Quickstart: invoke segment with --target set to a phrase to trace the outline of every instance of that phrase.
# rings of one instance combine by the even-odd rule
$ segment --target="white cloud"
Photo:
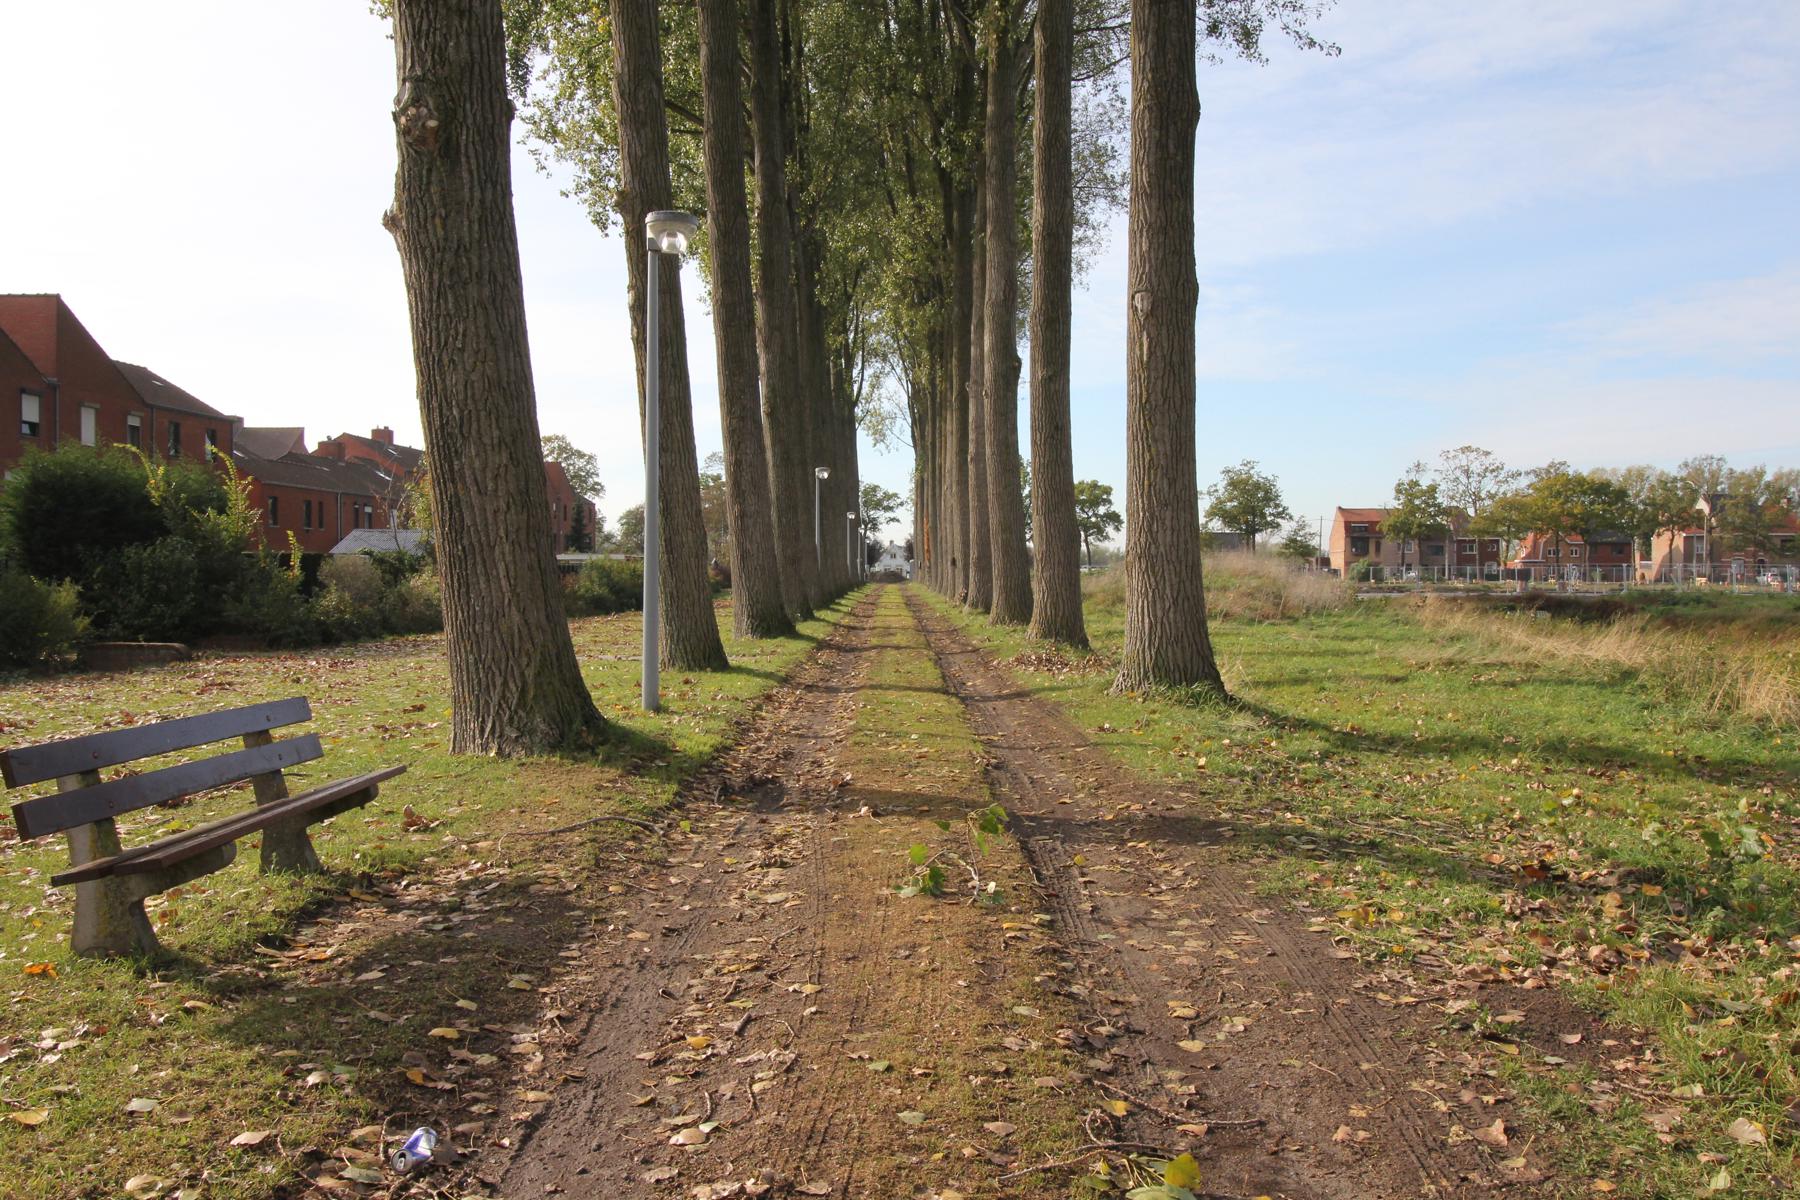
[[[1560,331],[1578,346],[1599,357],[1611,359],[1703,359],[1728,366],[1748,367],[1770,359],[1800,356],[1800,268],[1791,268],[1759,277],[1715,282],[1679,295],[1640,302],[1613,313],[1591,315],[1565,324]]]

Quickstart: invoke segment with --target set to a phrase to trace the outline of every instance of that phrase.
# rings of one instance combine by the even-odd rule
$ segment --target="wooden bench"
[[[304,696],[0,751],[0,772],[8,789],[56,779],[58,792],[14,803],[11,810],[20,839],[67,833],[71,868],[51,877],[52,886],[73,884],[77,892],[72,947],[80,955],[154,954],[159,947],[142,905],[144,899],[228,866],[236,856],[236,839],[261,830],[261,871],[322,872],[306,828],[376,798],[379,783],[405,771],[402,765],[359,775],[290,796],[283,770],[323,757],[316,733],[275,740],[270,731],[311,720],[310,704]],[[251,781],[255,805],[250,809],[125,851],[114,821],[120,815],[244,780]],[[234,738],[241,739],[242,749],[102,782],[101,769]]]

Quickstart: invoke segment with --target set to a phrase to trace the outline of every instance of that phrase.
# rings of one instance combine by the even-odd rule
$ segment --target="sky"
[[[1722,453],[1737,463],[1800,464],[1800,5],[1611,0],[1480,5],[1421,0],[1342,0],[1315,28],[1343,50],[1335,57],[1270,43],[1268,63],[1202,63],[1197,188],[1199,482],[1245,458],[1278,476],[1291,509],[1310,524],[1341,505],[1381,505],[1410,463],[1471,442],[1523,467],[1563,458],[1582,468]],[[0,43],[12,49],[14,100],[0,120],[10,186],[0,190],[0,292],[60,292],[111,355],[144,364],[250,425],[305,425],[309,440],[391,424],[402,442],[421,443],[399,258],[379,219],[393,193],[393,47],[364,0],[269,5],[223,0],[0,6]],[[600,506],[611,517],[641,498],[642,473],[621,241],[602,236],[521,145],[514,154],[514,185],[540,425],[596,453],[608,491]],[[1075,298],[1072,379],[1075,474],[1124,488],[1124,213]],[[688,336],[699,454],[720,443],[710,324],[690,268]],[[863,477],[906,494],[912,454],[863,445]],[[1021,445],[1028,445],[1028,395],[1020,396]]]

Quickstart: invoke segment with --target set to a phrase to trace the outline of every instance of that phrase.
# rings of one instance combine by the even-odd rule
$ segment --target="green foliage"
[[[572,615],[599,615],[638,610],[642,608],[643,568],[641,561],[604,558],[596,558],[588,561],[566,590],[567,606]]]
[[[1078,480],[1074,486],[1076,518],[1089,566],[1093,561],[1093,543],[1107,541],[1123,527],[1123,519],[1113,506],[1113,487],[1094,480]]]
[[[1313,531],[1302,519],[1290,526],[1277,548],[1277,553],[1284,557],[1308,560],[1315,558],[1321,553]]]
[[[643,554],[645,546],[644,523],[644,511],[642,503],[626,509],[619,515],[614,545],[617,552],[628,554]]]
[[[53,584],[42,583],[15,567],[0,568],[0,667],[33,668],[54,666],[72,659],[87,630],[88,618],[80,613],[77,585],[66,580]]]
[[[28,453],[0,492],[0,540],[27,573],[44,580],[87,580],[93,564],[128,546],[151,542],[169,530],[148,493],[143,465],[123,449],[99,451],[66,442],[53,453]]]
[[[1395,484],[1394,504],[1381,525],[1388,537],[1400,540],[1402,565],[1406,564],[1406,543],[1446,535],[1451,527],[1451,514],[1440,497],[1439,485],[1416,478],[1403,478]]]
[[[596,502],[605,496],[605,487],[600,477],[598,461],[593,454],[577,447],[565,435],[548,433],[541,438],[542,455],[546,461],[560,464],[577,496]]]
[[[1293,518],[1282,498],[1278,482],[1271,474],[1260,472],[1254,460],[1245,460],[1235,466],[1225,468],[1218,483],[1207,489],[1204,494],[1208,501],[1204,514],[1207,521],[1241,534],[1247,549],[1254,551],[1257,536]]]
[[[978,866],[962,855],[950,849],[934,851],[925,843],[915,843],[907,850],[912,873],[897,889],[899,895],[908,898],[921,895],[935,897],[944,895],[947,889],[946,863],[962,868],[971,878],[972,898],[993,904],[1001,899],[997,885],[991,881],[983,882]],[[1006,830],[1008,818],[1005,808],[996,803],[965,813],[963,824],[968,843],[977,859],[990,853],[994,839]],[[956,827],[949,820],[937,820],[937,827],[948,834]]]
[[[900,494],[871,481],[864,481],[861,486],[861,507],[867,518],[869,530],[877,532],[890,523],[896,520],[905,507],[905,500]]]

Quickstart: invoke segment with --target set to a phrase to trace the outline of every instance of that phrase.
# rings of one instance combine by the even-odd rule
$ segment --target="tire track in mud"
[[[1249,872],[1221,849],[1232,831],[1197,814],[1190,800],[1128,772],[1049,704],[1025,691],[910,587],[906,598],[986,752],[990,786],[1008,808],[1075,968],[1092,1049],[1108,1069],[1096,1077],[1099,1088],[1130,1098],[1147,1140],[1174,1148],[1188,1143],[1201,1162],[1207,1185],[1225,1194],[1363,1200],[1374,1197],[1486,1195],[1501,1182],[1479,1148],[1449,1142],[1457,1090],[1436,1077],[1421,1024],[1363,994],[1355,965],[1336,957],[1296,914],[1259,904]],[[1199,1137],[1182,1136],[1181,1126],[1209,1125]]]
[[[795,839],[782,807],[831,794],[830,755],[854,716],[875,598],[869,596],[837,625],[786,681],[769,693],[730,750],[682,789],[682,808],[694,824],[686,864],[690,869],[697,853],[732,848],[757,856],[730,876],[716,867],[670,873],[680,862],[646,867],[625,884],[634,894],[593,948],[596,960],[625,956],[589,995],[568,998],[581,1007],[557,1066],[563,1081],[549,1108],[536,1122],[523,1123],[505,1162],[480,1164],[477,1177],[499,1185],[504,1195],[587,1194],[599,1188],[643,1195],[644,1174],[660,1142],[622,1132],[633,1124],[647,1080],[686,1051],[677,1032],[706,990],[736,991],[736,975],[714,977],[705,965],[760,941],[768,956],[761,964],[772,975],[781,973],[772,959],[776,944],[819,927],[815,838]],[[773,873],[786,873],[794,865],[807,870],[804,911],[741,902]],[[677,915],[661,924],[661,936],[639,927],[661,911]],[[814,934],[810,955],[816,976],[822,952]],[[726,808],[719,803],[728,794],[750,803]]]

